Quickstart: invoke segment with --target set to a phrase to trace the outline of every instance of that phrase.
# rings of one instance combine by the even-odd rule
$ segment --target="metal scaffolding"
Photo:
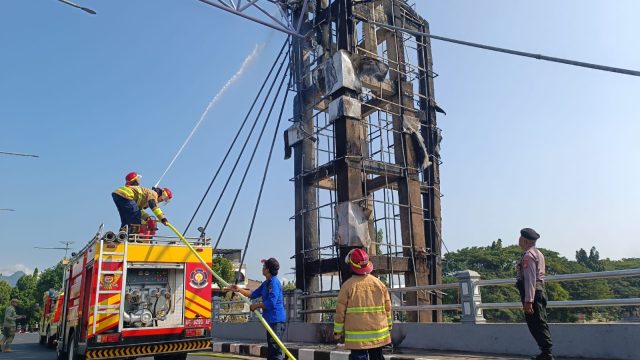
[[[293,149],[295,196],[295,232],[296,286],[306,292],[315,293],[333,285],[335,277],[345,281],[350,275],[343,261],[348,251],[356,247],[366,247],[374,263],[376,274],[384,276],[391,287],[441,284],[441,234],[439,156],[440,131],[436,123],[436,111],[442,111],[435,103],[430,40],[427,36],[416,36],[371,24],[375,22],[398,26],[429,34],[428,23],[404,0],[357,1],[353,0],[317,0],[312,2],[288,1],[291,24],[302,24],[300,30],[305,37],[294,37],[291,58],[295,97],[292,125],[285,134],[287,148]],[[404,300],[406,305],[441,304],[440,294],[408,294]],[[441,321],[441,312],[424,310],[408,313],[408,320],[424,322]],[[320,298],[309,298],[305,306],[309,309],[321,308]],[[310,313],[306,321],[319,321],[319,315]]]

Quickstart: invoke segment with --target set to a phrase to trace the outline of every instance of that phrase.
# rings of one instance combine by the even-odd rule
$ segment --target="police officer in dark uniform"
[[[525,228],[520,231],[519,246],[525,251],[517,265],[517,280],[516,285],[519,290],[525,316],[526,322],[530,331],[541,351],[540,355],[531,358],[535,360],[553,360],[552,350],[552,341],[548,325],[546,312],[547,298],[545,291],[544,281],[545,269],[545,260],[544,256],[536,247],[536,241],[540,236],[536,231],[530,228]]]

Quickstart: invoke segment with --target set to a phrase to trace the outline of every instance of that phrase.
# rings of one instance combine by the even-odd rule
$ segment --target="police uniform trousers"
[[[552,341],[547,321],[546,307],[547,303],[547,299],[543,284],[541,289],[536,289],[534,297],[533,308],[533,314],[525,314],[525,319],[529,329],[537,344],[543,354],[551,354]],[[521,301],[524,304],[525,293],[523,283],[518,281],[517,286],[520,293]]]

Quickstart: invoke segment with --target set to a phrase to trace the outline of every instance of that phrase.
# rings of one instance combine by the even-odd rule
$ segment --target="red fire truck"
[[[193,253],[176,238],[120,233],[107,232],[96,236],[78,253],[74,255],[63,277],[64,298],[57,350],[59,360],[131,358],[153,356],[157,360],[185,360],[188,352],[211,348],[211,273],[201,264]],[[212,260],[212,249],[195,241],[193,246],[201,257],[207,261]]]
[[[64,297],[64,293],[58,293],[54,290],[44,292],[43,297],[43,310],[39,326],[40,344],[45,344],[52,348],[57,341],[58,332],[58,328],[60,321]]]

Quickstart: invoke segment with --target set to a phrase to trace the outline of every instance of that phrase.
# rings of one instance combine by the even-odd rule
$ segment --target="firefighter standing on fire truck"
[[[168,203],[172,198],[172,193],[170,189],[166,188],[159,188],[153,187],[151,189],[139,186],[130,186],[126,185],[119,188],[112,193],[112,197],[121,217],[121,227],[128,225],[130,230],[132,224],[141,224],[143,220],[147,220],[150,216],[143,209],[150,208],[155,216],[166,226],[169,222],[157,204],[160,202]]]
[[[142,176],[135,172],[131,172],[127,174],[125,178],[126,183],[124,184],[127,186],[138,186],[140,185],[139,181],[141,177]]]
[[[132,224],[137,224],[141,223],[141,216],[135,216],[134,213],[140,213],[137,203],[129,196],[123,196],[116,194],[117,191],[111,194],[120,216],[121,222],[121,231],[126,225],[130,229]],[[139,180],[141,176],[135,172],[130,172],[125,177],[126,182],[124,187],[135,186],[140,186]]]

